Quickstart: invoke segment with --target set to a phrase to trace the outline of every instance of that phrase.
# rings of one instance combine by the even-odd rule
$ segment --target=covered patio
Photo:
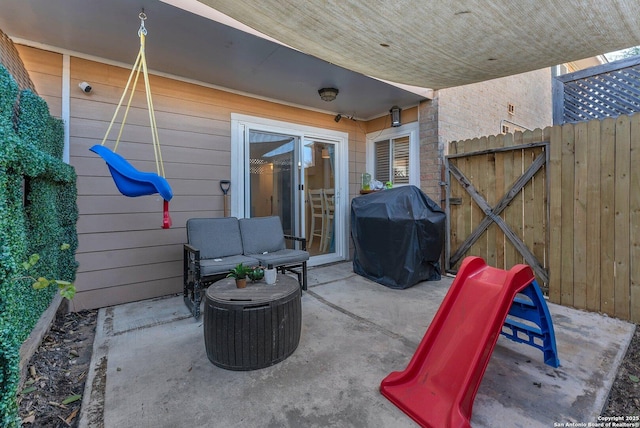
[[[92,359],[82,405],[80,426],[157,427],[184,426],[276,426],[280,427],[349,426],[416,426],[412,420],[379,393],[380,381],[392,371],[404,370],[430,323],[453,280],[446,276],[440,281],[423,282],[405,290],[393,290],[354,274],[350,262],[309,269],[309,291],[302,295],[302,336],[298,348],[289,358],[271,367],[253,371],[228,371],[210,364],[205,351],[202,318],[195,321],[178,295],[100,309]],[[633,334],[634,324],[549,303],[554,324],[561,366],[557,370],[544,364],[540,350],[499,337],[476,398],[471,423],[478,427],[511,426],[551,426],[555,423],[579,422],[597,422],[620,364]]]
[[[183,226],[189,217],[222,216],[227,199],[211,184],[250,174],[250,158],[237,162],[246,122],[260,132],[303,126],[309,131],[328,128],[332,143],[343,148],[343,182],[331,185],[340,191],[342,247],[328,263],[349,258],[348,202],[358,194],[360,174],[367,170],[368,136],[386,132],[389,106],[403,106],[406,124],[415,127],[416,145],[435,172],[420,170],[440,198],[440,135],[420,122],[433,105],[434,92],[640,44],[640,34],[632,20],[639,12],[636,3],[619,1],[615,9],[601,2],[572,0],[560,7],[548,1],[541,7],[472,1],[430,9],[414,1],[416,26],[402,22],[407,11],[386,10],[365,3],[351,10],[314,11],[301,2],[297,10],[306,14],[285,21],[295,2],[190,1],[188,6],[207,12],[203,14],[167,1],[145,0],[132,11],[127,0],[87,3],[77,0],[47,2],[7,0],[0,27],[16,41],[51,114],[65,124],[61,159],[78,170],[78,252],[77,294],[72,310],[101,306],[80,419],[80,427],[197,426],[414,426],[412,420],[379,393],[379,384],[389,373],[406,368],[453,280],[421,283],[407,290],[392,290],[355,275],[349,262],[320,266],[309,271],[309,289],[302,297],[302,338],[294,354],[270,368],[244,372],[226,371],[209,363],[204,347],[202,319],[195,321],[176,292],[181,286]],[[472,426],[551,426],[569,422],[596,423],[636,326],[604,316],[551,304],[561,365],[557,370],[543,364],[540,351],[500,337],[475,401]],[[138,14],[140,6],[153,17],[157,31],[153,81],[174,168],[168,175],[178,188],[173,229],[165,232],[153,224],[159,200],[123,201],[106,176],[102,161],[88,155],[88,148],[102,137],[105,118],[110,117],[137,42],[124,15]],[[210,17],[209,4],[263,33],[255,38]],[[143,132],[131,136],[129,158],[147,167]],[[234,179],[231,216],[250,216],[239,196],[244,186]],[[319,89],[340,87],[340,97],[330,106],[319,96]],[[262,21],[248,20],[262,14],[239,7],[253,4],[274,14]],[[316,18],[323,15],[346,26],[341,31]],[[138,132],[145,129],[141,104],[137,106]],[[391,25],[371,34],[379,18]],[[360,17],[365,27],[353,28],[354,15]],[[220,60],[227,51],[240,62]],[[319,170],[324,147],[317,146]],[[316,41],[315,47],[306,43],[301,34]],[[310,26],[306,16],[326,31]],[[232,169],[246,163],[246,171]],[[306,209],[302,197],[296,207]],[[39,236],[29,229],[23,236]]]

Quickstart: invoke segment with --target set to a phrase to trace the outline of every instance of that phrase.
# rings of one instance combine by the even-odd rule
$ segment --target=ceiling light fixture
[[[318,91],[318,92],[322,100],[329,102],[334,100],[337,96],[339,92],[339,90],[335,88],[323,88],[319,90]]]

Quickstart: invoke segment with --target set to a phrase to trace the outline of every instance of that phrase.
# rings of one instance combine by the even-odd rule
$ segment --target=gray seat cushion
[[[243,248],[238,219],[234,217],[225,217],[223,218],[192,218],[187,221],[187,239],[189,244],[199,250],[201,259],[208,259],[221,258],[243,254]]]
[[[243,263],[245,266],[254,267],[260,264],[258,259],[242,255],[236,255],[234,256],[230,256],[219,258],[200,260],[201,276],[204,277],[228,273],[233,268],[240,263]]]
[[[252,256],[259,260],[261,265],[265,267],[269,265],[278,266],[296,263],[301,263],[309,260],[309,254],[307,251],[291,249],[286,249],[264,254],[256,254]]]

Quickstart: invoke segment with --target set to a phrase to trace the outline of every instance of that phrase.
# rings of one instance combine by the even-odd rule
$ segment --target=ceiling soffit
[[[518,0],[467,0],[439,1],[407,0],[347,1],[334,2],[299,0],[198,0],[245,24],[298,50],[352,70],[381,79],[435,89],[457,86],[520,73],[593,56],[640,44],[640,3],[636,0]]]

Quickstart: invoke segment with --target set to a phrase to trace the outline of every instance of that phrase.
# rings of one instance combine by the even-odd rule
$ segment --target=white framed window
[[[366,163],[366,170],[372,178],[385,183],[390,180],[394,186],[398,186],[411,184],[420,187],[418,123],[414,122],[406,125],[367,134]]]

